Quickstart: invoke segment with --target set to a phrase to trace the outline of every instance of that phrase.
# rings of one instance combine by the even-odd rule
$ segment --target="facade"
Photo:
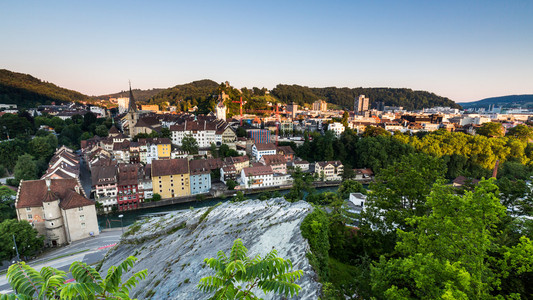
[[[233,165],[228,165],[220,169],[220,180],[224,183],[225,183],[229,180],[233,180],[236,181],[237,177],[237,176],[241,173],[237,171],[235,166]]]
[[[222,99],[221,101],[219,101],[216,107],[216,118],[222,120],[226,121],[226,118],[227,108],[224,104]]]
[[[345,130],[345,128],[343,124],[339,122],[335,122],[328,125],[328,130],[333,131],[337,137],[341,137],[340,136]]]
[[[164,159],[171,159],[171,143],[170,139],[166,138],[146,138],[144,139],[139,139],[140,161],[145,164],[151,164],[153,160]]]
[[[272,155],[276,154],[276,147],[274,144],[270,143],[263,143],[265,144],[259,143],[257,143],[253,145],[251,150],[253,158],[257,161],[261,161],[260,160],[263,155]]]
[[[313,103],[313,108],[312,106],[313,111],[320,111],[324,112],[327,111],[327,102],[323,100],[318,100]]]
[[[260,188],[265,187],[274,186],[274,173],[270,166],[257,166],[253,167],[244,168],[241,172],[241,181],[240,183],[243,188]]]
[[[141,105],[141,110],[144,111],[158,112],[159,110],[159,106],[157,105]]]
[[[360,95],[354,102],[354,113],[357,115],[364,115],[369,109],[369,98],[364,95]]]
[[[139,187],[139,171],[140,165],[136,164],[118,164],[117,197],[117,203],[119,211],[135,209],[138,208],[138,203],[140,202]]]
[[[273,172],[279,174],[286,174],[287,172],[287,162],[284,156],[280,154],[276,154],[274,155],[263,155],[260,160],[259,162],[263,164],[264,165],[269,166],[271,167]]]
[[[95,200],[101,204],[104,212],[108,212],[111,211],[113,206],[117,205],[117,196],[118,192],[117,185],[117,165],[108,165],[106,166],[95,166],[91,169],[92,183],[92,192]]]
[[[298,105],[294,103],[287,105],[287,112],[289,112],[292,119],[294,119],[296,117],[298,110]]]
[[[211,186],[211,172],[207,165],[206,166],[205,160],[192,160],[189,162],[190,178],[190,183],[191,195],[201,194],[205,193],[209,193]]]
[[[237,157],[227,157],[224,159],[224,163],[228,166],[234,166],[236,172],[240,174],[241,170],[246,167],[249,167],[249,162],[250,164],[249,158],[246,156],[239,156]]]
[[[80,183],[77,179],[45,179],[43,180],[37,180],[21,181],[17,195],[15,204],[18,221],[25,220],[32,224],[39,233],[45,236],[45,244],[48,246],[57,246],[99,234],[98,224],[94,202],[86,198]]]
[[[301,161],[294,161],[293,164],[294,168],[300,168],[301,171],[304,172],[309,170],[310,169],[310,165],[308,161],[303,160]]]
[[[277,153],[283,155],[288,163],[294,161],[295,157],[295,153],[293,149],[289,146],[278,146],[277,149]]]
[[[271,134],[270,130],[262,129],[253,129],[248,131],[249,137],[254,140],[256,144],[259,143],[270,143],[271,139]]]
[[[126,133],[127,131],[129,138],[133,138],[135,134],[134,128],[136,124],[139,119],[139,115],[133,94],[131,88],[131,84],[130,86],[128,108],[128,109],[125,116],[122,119],[123,132]]]
[[[184,124],[178,125],[174,125],[170,126],[171,135],[172,139],[172,143],[176,145],[181,147],[183,138],[187,136],[191,136],[196,139],[198,144],[199,148],[208,148],[212,144],[216,144],[216,123],[212,122],[208,122],[204,120],[199,122],[197,121],[185,121]]]
[[[163,199],[187,196],[190,196],[190,186],[189,163],[187,159],[171,159],[167,160],[155,160],[152,162],[151,169],[153,192],[159,194]]]
[[[343,164],[339,161],[327,161],[323,162],[315,162],[315,173],[319,175],[320,180],[327,181],[337,181],[342,180],[343,168]]]
[[[121,114],[125,113],[128,111],[129,105],[129,98],[125,97],[121,98],[119,98],[117,99],[118,105],[118,113]]]

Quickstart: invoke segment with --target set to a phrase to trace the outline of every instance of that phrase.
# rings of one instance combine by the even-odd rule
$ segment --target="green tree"
[[[19,157],[15,166],[14,171],[14,176],[17,181],[22,180],[31,180],[37,178],[37,169],[36,164],[33,160],[33,157],[29,154],[24,154]]]
[[[108,135],[108,128],[104,125],[97,125],[95,129],[95,134],[101,137],[107,137]]]
[[[300,168],[297,167],[295,171],[294,171],[292,175],[293,181],[292,187],[289,192],[285,195],[285,199],[290,202],[295,202],[304,199],[305,194],[311,194],[314,192],[313,181],[313,176],[309,173],[303,173]]]
[[[367,125],[363,134],[363,137],[367,137],[386,136],[391,136],[391,133],[386,130],[382,127]]]
[[[238,137],[246,137],[246,130],[242,127],[238,127],[236,131],[237,138]]]
[[[358,182],[353,180],[346,180],[341,183],[341,184],[338,189],[337,192],[340,198],[344,200],[349,198],[350,193],[355,193],[360,192],[358,193],[366,194],[367,192],[366,190],[361,183]]]
[[[20,256],[30,256],[37,251],[42,249],[44,245],[43,243],[44,237],[39,235],[36,229],[25,220],[21,221],[14,219],[8,219],[0,223],[0,260],[7,260],[15,256],[14,244],[13,239],[13,234],[15,237],[17,245]]]
[[[182,140],[182,149],[190,154],[197,154],[198,152],[198,144],[196,140],[192,135],[188,134]]]
[[[500,137],[504,136],[505,130],[502,125],[501,123],[492,122],[488,122],[486,123],[485,123],[479,128],[476,131],[477,134],[482,135],[488,137]]]
[[[277,251],[273,248],[263,259],[258,255],[253,258],[246,257],[248,252],[241,239],[236,239],[228,256],[223,251],[219,251],[216,258],[209,258],[204,260],[205,264],[215,271],[215,275],[202,278],[197,287],[205,293],[214,293],[212,299],[261,299],[253,293],[253,289],[258,289],[267,294],[273,292],[285,297],[297,296],[302,287],[294,283],[302,277],[303,271],[299,270],[293,271],[291,261],[277,256]]]
[[[236,181],[230,179],[226,181],[226,184],[229,190],[234,190],[235,188],[238,184]]]
[[[82,262],[77,261],[72,263],[69,270],[76,282],[65,283],[66,276],[66,272],[50,267],[45,267],[39,272],[23,262],[21,262],[11,265],[8,270],[7,277],[10,284],[16,294],[10,296],[1,294],[0,299],[125,299],[130,299],[129,294],[130,289],[136,286],[138,282],[146,277],[147,270],[138,271],[126,281],[122,282],[122,275],[127,272],[134,264],[137,259],[131,255],[123,261],[120,265],[110,267],[104,279],[95,268]]]
[[[510,128],[507,132],[506,136],[514,138],[524,142],[527,142],[533,139],[533,131],[528,125],[522,124],[517,125],[517,126]]]
[[[518,244],[512,247],[499,247],[495,242],[494,236],[498,233],[497,226],[506,212],[496,195],[497,189],[492,180],[481,181],[474,191],[468,191],[463,195],[457,195],[451,187],[445,186],[442,182],[436,185],[427,200],[427,205],[430,210],[429,214],[406,219],[414,230],[407,231],[399,230],[399,241],[395,247],[402,257],[387,260],[383,257],[372,269],[372,287],[377,298],[412,299],[435,299],[439,298],[458,299],[494,299],[493,291],[497,291],[502,281],[514,272],[521,274],[533,271],[533,244],[526,238],[522,238]],[[499,251],[503,256],[496,264],[489,254]],[[501,295],[505,298],[518,296]]]
[[[362,226],[368,229],[372,225],[380,229],[381,232],[394,232],[396,228],[405,229],[409,226],[405,223],[405,219],[409,217],[423,215],[427,213],[426,198],[430,193],[432,185],[439,179],[443,179],[446,169],[443,163],[440,159],[420,153],[403,156],[400,162],[395,163],[379,172],[374,181],[370,186],[371,193],[369,193],[367,200],[365,204],[367,208],[362,215]]]
[[[232,200],[234,202],[241,202],[247,200],[247,199],[242,191],[238,191],[235,196]]]
[[[161,195],[157,193],[154,193],[152,196],[152,200],[150,201],[156,202],[161,200]]]
[[[345,128],[349,127],[348,126],[348,121],[349,115],[348,111],[344,111],[343,114],[342,119],[341,121]]]
[[[16,217],[15,205],[15,201],[14,199],[16,195],[16,192],[5,186],[0,186],[0,222],[3,222],[4,220],[17,218]]]
[[[37,159],[43,158],[48,161],[53,154],[55,149],[50,142],[50,139],[47,137],[34,137],[29,143],[30,154]],[[55,141],[57,147],[57,137]]]

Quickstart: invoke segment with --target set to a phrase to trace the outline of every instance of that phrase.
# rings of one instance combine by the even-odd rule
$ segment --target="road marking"
[[[103,246],[96,249],[99,250],[109,248],[114,246],[118,243],[113,243],[115,244],[109,244],[111,245]]]

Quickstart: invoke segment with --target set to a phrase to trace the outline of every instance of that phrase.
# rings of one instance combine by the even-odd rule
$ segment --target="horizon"
[[[276,1],[267,3],[228,2],[223,5],[213,1],[198,3],[176,3],[169,1],[145,3],[91,1],[85,3],[57,2],[53,5],[31,0],[31,4],[13,2],[0,4],[3,13],[0,23],[5,30],[0,55],[0,68],[26,74],[87,95],[106,95],[125,89],[129,79],[137,89],[165,88],[206,78],[219,82],[229,81],[235,87],[265,87],[270,90],[278,83],[317,87],[386,87],[428,91],[460,103],[501,96],[533,94],[533,58],[530,54],[533,44],[533,1],[502,2],[496,1],[471,2],[453,1],[442,3],[380,1],[371,3],[346,1],[290,3]]]

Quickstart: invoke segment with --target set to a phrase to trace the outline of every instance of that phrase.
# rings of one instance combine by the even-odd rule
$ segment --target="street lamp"
[[[17,260],[15,261],[19,262],[20,260],[20,258],[17,246],[15,239],[15,237],[13,233],[12,235],[14,243],[14,247],[13,248],[16,252]]]
[[[122,214],[118,216],[120,219],[121,223],[122,235],[124,234],[123,221],[123,217],[124,215]]]

